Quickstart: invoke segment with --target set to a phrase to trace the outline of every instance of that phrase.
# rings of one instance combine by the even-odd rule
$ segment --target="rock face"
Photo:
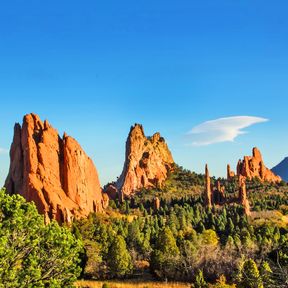
[[[168,172],[171,171],[174,163],[172,156],[164,139],[159,133],[155,133],[152,137],[146,137],[144,133],[142,125],[136,124],[131,127],[129,135],[126,144],[126,156],[123,170],[116,184],[117,190],[119,191],[121,199],[128,197],[135,192],[143,188],[147,188],[160,187],[163,182],[167,177]]]
[[[232,171],[230,166],[231,165],[227,164],[227,180],[230,180],[234,178],[235,176],[235,172]]]
[[[281,181],[281,177],[276,175],[270,170],[265,166],[260,151],[255,147],[254,147],[252,152],[252,156],[244,156],[244,159],[239,161],[237,165],[237,175],[240,176],[240,175],[245,177],[249,179],[251,179],[255,177],[259,178],[261,181],[276,182],[276,183]]]
[[[240,175],[239,178],[239,202],[243,207],[246,215],[250,215],[250,207],[249,202],[247,198],[246,183],[246,178],[244,176]]]
[[[274,174],[275,172],[275,174],[280,176],[283,180],[287,182],[288,180],[288,157],[285,158],[277,165],[271,169]]]
[[[204,202],[205,206],[209,207],[210,209],[212,206],[212,195],[211,182],[208,167],[208,166],[206,163],[205,170],[205,187],[204,198]]]
[[[22,127],[18,124],[15,125],[14,132],[14,136],[10,152],[10,169],[5,184],[8,193],[13,194],[19,194],[25,197],[29,201],[34,201],[39,212],[44,215],[47,222],[51,219],[55,219],[59,222],[70,222],[74,218],[86,217],[91,212],[95,212],[102,211],[107,205],[107,199],[103,197],[96,169],[92,161],[84,152],[76,140],[64,134],[63,138],[60,138],[57,131],[45,120],[44,124],[36,114],[29,114],[24,117]]]
[[[115,200],[118,198],[118,191],[115,185],[115,183],[107,183],[109,184],[104,187],[103,186],[103,190],[106,192],[104,194],[108,195],[108,196],[110,199]]]

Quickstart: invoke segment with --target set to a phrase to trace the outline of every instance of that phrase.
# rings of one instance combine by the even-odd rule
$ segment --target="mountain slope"
[[[271,169],[275,174],[281,176],[281,177],[284,181],[288,181],[288,157],[285,158],[277,165]]]

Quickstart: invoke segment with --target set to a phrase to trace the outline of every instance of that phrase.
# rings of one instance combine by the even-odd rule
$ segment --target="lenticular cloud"
[[[213,120],[204,122],[192,128],[187,134],[192,141],[192,145],[199,146],[208,145],[221,142],[233,141],[238,136],[247,132],[241,130],[252,125],[268,121],[269,120],[261,117],[247,116],[235,116],[231,117],[220,118]]]

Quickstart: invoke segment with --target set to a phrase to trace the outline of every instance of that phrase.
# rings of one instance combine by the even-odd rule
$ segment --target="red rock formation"
[[[281,181],[281,177],[276,175],[270,170],[265,166],[260,151],[255,147],[254,147],[252,152],[253,156],[244,156],[244,157],[243,161],[239,160],[237,166],[237,175],[240,176],[240,175],[249,178],[247,179],[251,179],[255,177],[259,178],[261,181],[276,182],[276,183]]]
[[[158,211],[160,208],[160,199],[157,197],[156,196],[153,200],[153,205],[154,211]]]
[[[205,187],[204,198],[204,202],[205,206],[209,207],[210,209],[212,206],[212,194],[211,183],[209,173],[208,166],[206,163],[205,170]]]
[[[107,204],[107,199],[103,197],[96,169],[92,161],[85,153],[75,139],[64,134],[63,138],[60,138],[56,130],[45,120],[44,124],[36,114],[29,114],[24,117],[22,127],[18,124],[15,125],[14,132],[14,138],[11,146],[10,155],[11,160],[9,173],[5,185],[9,194],[19,194],[25,197],[29,201],[34,201],[40,213],[44,214],[47,222],[50,219],[55,219],[59,222],[70,222],[75,217],[85,217],[91,212],[102,211]]]
[[[122,199],[143,188],[147,188],[160,187],[163,182],[167,177],[168,172],[172,169],[174,162],[172,156],[164,139],[160,135],[159,133],[155,133],[152,137],[146,137],[144,133],[142,125],[136,124],[131,128],[126,144],[126,156],[123,171],[116,184],[117,189],[120,193]]]
[[[235,172],[232,171],[229,164],[227,164],[227,180],[230,180],[234,178],[235,176]]]
[[[250,207],[249,202],[247,198],[246,183],[246,178],[244,176],[240,175],[239,178],[239,202],[243,207],[246,215],[250,215]]]
[[[217,183],[216,190],[213,191],[213,199],[214,201],[212,202],[219,204],[223,204],[225,201],[225,186],[222,186],[220,180],[217,180]]]
[[[108,184],[107,185],[107,186],[103,188],[104,192],[108,195],[110,199],[115,200],[118,198],[118,190],[116,186],[115,187],[115,183],[110,183]]]

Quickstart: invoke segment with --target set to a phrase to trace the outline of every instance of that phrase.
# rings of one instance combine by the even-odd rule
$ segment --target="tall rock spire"
[[[243,207],[246,215],[250,215],[250,207],[249,202],[247,198],[246,182],[246,178],[244,176],[240,175],[239,178],[239,202]]]
[[[47,222],[51,219],[55,219],[59,222],[71,222],[74,217],[78,218],[87,216],[91,212],[102,211],[107,205],[107,197],[103,197],[98,177],[97,171],[92,161],[85,153],[76,140],[64,134],[63,139],[59,136],[57,131],[46,121],[42,122],[38,116],[34,114],[29,114],[24,116],[22,126],[16,124],[14,130],[14,136],[10,151],[10,169],[5,184],[8,193],[22,195],[26,200],[35,202],[37,208],[40,214],[44,214]]]
[[[235,176],[235,172],[232,171],[230,165],[231,164],[227,164],[227,180],[230,180]]]
[[[205,185],[204,200],[205,206],[209,207],[210,209],[212,206],[212,197],[211,182],[209,174],[208,166],[206,163],[205,168]]]

